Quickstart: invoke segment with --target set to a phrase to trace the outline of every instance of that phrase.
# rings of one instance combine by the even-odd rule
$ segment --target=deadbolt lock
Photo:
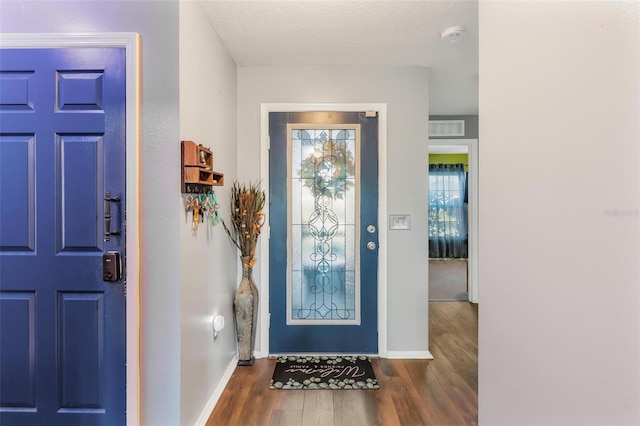
[[[108,251],[103,254],[103,281],[110,282],[115,282],[120,280],[122,276],[122,262],[121,257],[119,252],[115,251]]]

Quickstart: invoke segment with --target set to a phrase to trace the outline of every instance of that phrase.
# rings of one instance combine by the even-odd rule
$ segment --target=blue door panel
[[[269,276],[270,290],[269,294],[271,318],[270,329],[270,353],[365,353],[374,354],[378,352],[377,316],[377,250],[366,249],[366,243],[371,240],[377,244],[377,232],[370,234],[365,230],[369,224],[377,227],[378,131],[377,117],[366,117],[364,113],[351,112],[345,113],[333,112],[330,123],[361,124],[361,205],[360,228],[361,242],[360,251],[361,325],[286,325],[286,286],[288,226],[287,221],[287,188],[289,184],[287,174],[287,123],[314,123],[319,113],[294,112],[270,113],[269,121],[270,135],[270,198],[269,215],[270,221]]]
[[[102,251],[103,242],[102,225],[98,219],[103,213],[103,197],[100,197],[100,189],[104,187],[103,164],[103,135],[58,135],[56,142],[57,148],[56,174],[57,178],[56,185],[57,227],[56,244],[57,252]],[[64,167],[72,163],[74,167]]]
[[[35,71],[30,71],[8,70],[2,69],[0,72],[0,111],[33,111],[35,102],[34,100],[35,88],[34,79]]]
[[[125,208],[125,53],[121,48],[76,48],[72,49],[0,49],[0,374],[0,425],[124,425],[126,402],[125,292],[123,280],[111,283],[102,281],[102,254],[106,251],[119,251],[124,258],[125,234],[104,241],[104,194],[108,191],[122,200],[111,207],[111,229],[120,229]]]
[[[101,355],[103,350],[104,334],[104,293],[89,293],[59,292],[58,297],[58,322],[57,327],[59,331],[57,358],[60,384],[60,404],[62,409],[70,409],[83,408],[87,410],[102,410],[104,398],[102,384],[105,379],[104,359]],[[76,380],[81,373],[83,380]]]
[[[36,409],[36,400],[35,325],[35,292],[3,292],[0,296],[0,345],[2,356],[0,363],[0,393],[3,397],[3,403],[9,406],[27,409]]]
[[[35,140],[35,134],[0,134],[0,248],[1,252],[14,251],[28,253],[35,252]],[[12,213],[16,211],[24,212],[21,216]],[[10,216],[13,220],[1,220]]]

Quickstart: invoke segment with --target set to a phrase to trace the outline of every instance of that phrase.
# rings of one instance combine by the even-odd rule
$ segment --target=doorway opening
[[[464,242],[465,246],[466,257],[453,259],[446,257],[442,259],[429,259],[429,301],[444,300],[467,300],[473,303],[478,303],[478,201],[478,154],[477,139],[429,139],[429,155],[466,156],[466,190],[459,194],[460,199],[464,196],[466,203],[461,203],[462,208],[466,211],[466,224],[468,236]],[[433,220],[430,218],[430,228]],[[465,235],[459,238],[464,239]]]

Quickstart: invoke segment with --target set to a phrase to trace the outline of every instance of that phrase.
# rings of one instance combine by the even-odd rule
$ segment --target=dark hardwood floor
[[[373,358],[372,363],[380,386],[380,390],[269,390],[269,384],[276,359],[258,359],[252,367],[240,367],[236,369],[208,421],[207,426],[282,425],[333,425],[337,426],[398,425],[407,426],[430,425],[477,425],[478,384],[477,363],[477,328],[478,306],[466,302],[430,302],[430,352],[434,355],[434,360],[408,360]]]

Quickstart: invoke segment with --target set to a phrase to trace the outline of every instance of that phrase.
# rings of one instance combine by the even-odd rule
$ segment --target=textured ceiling
[[[239,66],[287,65],[292,66],[318,65],[323,66],[349,65],[420,66],[430,67],[430,114],[478,114],[478,1],[432,0],[402,1],[349,0],[333,1],[326,0],[236,1],[201,0],[217,33],[231,56]],[[466,32],[456,44],[446,44],[439,39],[441,31],[452,25],[461,25]]]

